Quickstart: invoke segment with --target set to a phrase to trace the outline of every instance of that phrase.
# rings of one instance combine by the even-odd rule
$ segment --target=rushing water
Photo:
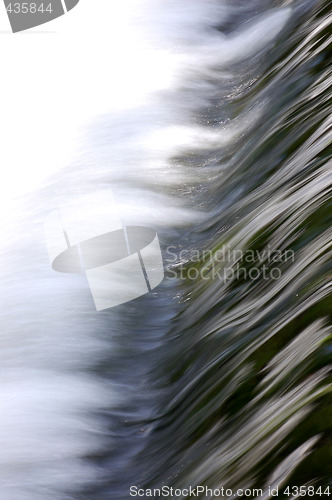
[[[60,121],[55,127],[52,118],[45,123],[55,134],[79,129],[76,152],[60,171],[52,166],[39,189],[31,190],[9,205],[13,213],[3,222],[7,237],[2,236],[1,343],[1,483],[5,500],[117,500],[129,498],[129,487],[156,488],[166,485],[181,488],[205,484],[210,488],[260,488],[293,485],[332,485],[331,402],[328,368],[331,357],[330,337],[331,213],[329,198],[331,183],[331,14],[328,0],[176,1],[126,2],[119,22],[128,22],[129,28],[110,39],[105,18],[89,52],[87,41],[76,68],[71,68],[71,57],[79,48],[84,36],[69,51],[48,78],[39,68],[43,84],[51,84],[54,73],[65,69],[68,85],[59,90],[61,98],[50,110]],[[164,256],[166,276],[162,284],[151,293],[116,308],[96,313],[84,277],[54,273],[49,265],[41,227],[48,212],[64,200],[111,185],[126,223],[149,225],[157,229]],[[119,35],[121,43],[133,32],[140,45],[111,49]],[[76,89],[82,104],[71,105],[67,95],[75,96]],[[87,66],[96,77],[83,82]],[[40,110],[36,119],[47,116]]]

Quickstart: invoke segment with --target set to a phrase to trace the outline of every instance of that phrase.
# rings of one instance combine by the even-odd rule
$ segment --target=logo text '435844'
[[[48,22],[66,13],[78,4],[79,0],[45,0],[27,1],[21,0],[12,2],[8,0],[4,0],[5,7],[8,15],[12,30],[14,33],[32,28]]]

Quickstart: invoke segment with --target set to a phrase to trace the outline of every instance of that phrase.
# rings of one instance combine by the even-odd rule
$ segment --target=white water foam
[[[109,321],[95,312],[84,277],[54,273],[50,266],[42,232],[44,216],[66,197],[107,184],[125,181],[119,202],[125,220],[137,223],[149,222],[172,226],[197,219],[198,214],[182,207],[182,200],[146,191],[135,184],[142,181],[163,185],[190,181],[179,169],[168,161],[170,156],[191,146],[195,148],[220,141],[231,141],[240,135],[244,123],[232,123],[220,133],[209,134],[190,122],[191,113],[205,100],[200,75],[216,64],[223,66],[248,58],[267,47],[280,32],[290,16],[290,9],[275,10],[227,36],[210,28],[227,17],[227,5],[216,1],[140,1],[136,0],[87,2],[82,0],[71,13],[32,32],[1,36],[2,67],[0,132],[2,137],[0,186],[1,316],[0,341],[2,414],[0,419],[1,481],[3,498],[14,500],[61,500],[69,497],[71,491],[97,480],[99,472],[82,460],[83,456],[113,446],[106,425],[92,414],[107,407],[115,407],[121,399],[120,391],[92,374],[94,364],[112,350]],[[183,79],[192,82],[195,98],[184,99],[177,91]],[[249,115],[253,122],[262,109],[256,109]]]

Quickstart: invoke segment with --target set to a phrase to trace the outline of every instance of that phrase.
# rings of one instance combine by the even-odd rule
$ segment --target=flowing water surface
[[[26,77],[32,99],[54,92],[51,109],[33,108],[30,100],[7,126],[8,142],[12,160],[9,171],[24,160],[24,170],[13,173],[11,182],[23,186],[17,199],[2,189],[9,215],[2,219],[1,254],[1,383],[0,477],[4,498],[11,500],[128,500],[130,485],[146,488],[205,486],[212,488],[256,488],[279,487],[279,498],[298,498],[281,493],[289,485],[332,486],[331,386],[328,369],[331,358],[331,83],[331,6],[328,0],[157,1],[127,1],[102,16],[99,10],[91,14],[91,38],[82,30],[76,41],[66,35],[45,43],[53,64],[30,57],[34,77]],[[112,188],[125,224],[147,225],[157,230],[164,257],[165,279],[154,291],[130,302],[97,314],[84,276],[55,273],[49,264],[41,226],[49,212],[65,200],[106,187]],[[14,129],[23,140],[44,132],[48,147],[40,152],[35,141],[23,151],[10,143]],[[50,162],[37,179],[38,189],[24,184],[46,159]],[[37,49],[41,37],[27,38],[27,47]],[[22,51],[22,39],[11,46],[12,55]],[[58,157],[65,146],[74,150],[67,158]],[[33,85],[39,77],[40,90]]]

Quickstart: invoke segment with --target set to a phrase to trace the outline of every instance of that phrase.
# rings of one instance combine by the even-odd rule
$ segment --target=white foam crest
[[[198,127],[185,124],[189,113],[199,105],[198,97],[183,102],[177,97],[173,105],[152,99],[153,92],[161,91],[170,96],[187,70],[205,71],[213,64],[225,64],[250,57],[269,43],[278,35],[290,16],[290,9],[274,11],[234,34],[227,37],[209,28],[228,12],[221,2],[196,0],[120,1],[100,0],[96,9],[82,0],[73,12],[54,22],[54,33],[31,36],[22,34],[6,40],[6,46],[2,48],[2,65],[8,72],[2,80],[0,131],[3,145],[0,152],[1,174],[1,245],[2,259],[0,300],[1,304],[0,354],[1,366],[0,399],[3,405],[0,422],[1,472],[2,496],[11,500],[60,500],[65,497],[62,491],[80,487],[97,477],[95,469],[82,463],[82,456],[103,449],[106,430],[92,414],[107,405],[115,407],[121,397],[115,387],[106,388],[103,382],[90,374],[94,364],[105,357],[112,344],[93,308],[91,296],[84,278],[54,273],[49,263],[41,229],[35,233],[36,226],[53,203],[72,189],[101,187],[113,180],[142,180],[162,186],[187,180],[178,166],[169,162],[169,157],[189,147],[203,131]],[[150,222],[175,225],[199,219],[194,210],[184,210],[172,195],[146,194],[142,188],[125,186],[119,208],[129,220],[135,212],[137,223]],[[200,141],[212,146],[235,141],[242,132],[244,123],[228,126],[221,134],[205,132]],[[118,122],[105,131],[97,119],[105,113],[107,124],[114,113],[128,111],[132,121],[117,134]],[[59,184],[52,184],[49,197],[42,198],[35,186],[49,183],[53,173]],[[99,136],[90,146],[79,140],[83,124],[89,124],[88,133]],[[78,166],[71,179],[66,167],[72,159]],[[26,202],[19,200],[23,193],[33,193]],[[198,81],[192,85],[200,92],[202,84]],[[145,108],[145,125],[140,110],[144,104]]]

